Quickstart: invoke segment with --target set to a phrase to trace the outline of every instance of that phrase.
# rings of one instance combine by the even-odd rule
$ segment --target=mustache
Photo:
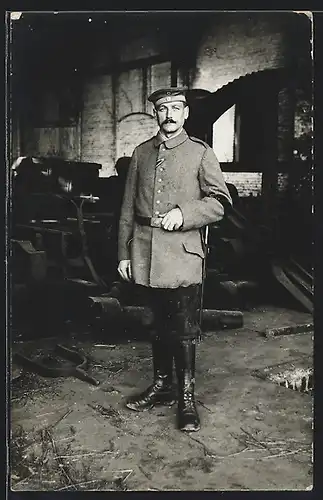
[[[176,121],[171,119],[166,119],[163,123],[163,124],[172,123],[176,124]]]

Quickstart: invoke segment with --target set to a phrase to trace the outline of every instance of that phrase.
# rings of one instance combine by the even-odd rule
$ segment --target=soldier
[[[159,127],[157,135],[136,147],[132,157],[126,182],[119,227],[118,255],[119,261],[118,271],[123,280],[136,283],[144,292],[145,300],[154,313],[155,327],[152,343],[154,382],[144,392],[130,397],[125,404],[127,408],[137,411],[147,410],[157,405],[173,405],[176,400],[172,379],[174,359],[178,386],[178,428],[183,431],[199,431],[200,421],[194,398],[196,340],[200,333],[198,318],[199,289],[202,282],[202,271],[204,255],[203,226],[218,222],[224,217],[224,207],[232,202],[218,161],[212,149],[202,140],[188,136],[183,126],[189,114],[185,89],[170,88],[156,91],[147,99],[152,102]]]

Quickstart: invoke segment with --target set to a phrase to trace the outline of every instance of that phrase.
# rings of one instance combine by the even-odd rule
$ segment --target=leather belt
[[[139,224],[144,226],[148,226],[158,228],[162,227],[161,226],[161,222],[163,218],[164,217],[146,217],[140,216],[136,214],[135,217],[135,221]]]

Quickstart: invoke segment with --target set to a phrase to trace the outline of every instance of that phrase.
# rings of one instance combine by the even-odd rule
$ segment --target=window
[[[144,66],[126,71],[120,73],[117,79],[117,120],[121,119],[129,114],[142,112],[152,114],[152,106],[148,101],[148,96],[157,89],[163,87],[171,86],[171,61],[166,61],[160,63]]]
[[[120,73],[117,80],[117,117],[119,118],[129,114],[143,111],[143,101],[144,81],[144,77],[142,68],[136,68]]]
[[[235,127],[235,104],[225,112],[213,125],[213,149],[217,157],[220,162],[232,162],[234,159],[234,149]]]

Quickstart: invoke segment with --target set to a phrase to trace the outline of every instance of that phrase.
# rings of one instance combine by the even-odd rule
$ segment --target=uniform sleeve
[[[130,254],[129,243],[132,238],[134,218],[135,203],[137,179],[137,153],[135,149],[131,159],[126,180],[119,224],[118,245],[118,261],[130,259]]]
[[[220,222],[224,215],[225,205],[232,206],[232,200],[226,185],[223,174],[216,156],[211,148],[207,146],[202,158],[199,170],[199,177],[200,189],[204,196],[199,200],[195,200],[184,203],[178,205],[182,212],[184,221],[182,228],[183,231],[202,227],[211,223],[215,223]]]

